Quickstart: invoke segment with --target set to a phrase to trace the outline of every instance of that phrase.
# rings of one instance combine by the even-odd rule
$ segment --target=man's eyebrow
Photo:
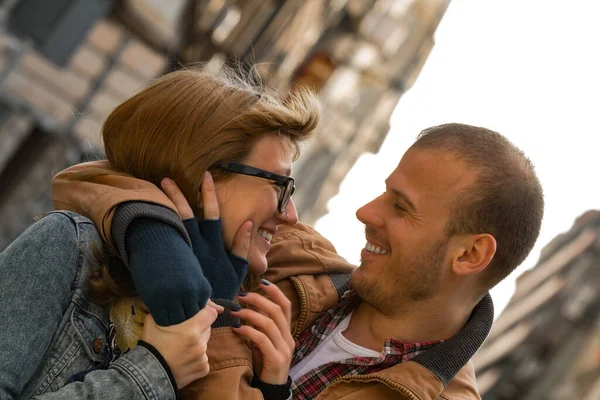
[[[386,186],[396,197],[400,198],[408,205],[411,210],[411,211],[416,212],[416,208],[413,203],[409,198],[409,197],[399,190],[393,188],[389,188],[388,183],[386,180]]]

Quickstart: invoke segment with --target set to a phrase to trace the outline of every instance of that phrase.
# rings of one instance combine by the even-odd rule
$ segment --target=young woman
[[[108,161],[65,173],[81,183],[76,194],[65,193],[57,207],[77,212],[56,212],[43,217],[1,254],[0,310],[6,329],[0,330],[0,397],[95,398],[114,396],[121,398],[170,398],[191,381],[207,374],[205,352],[215,306],[206,308],[209,295],[229,309],[240,309],[233,301],[248,270],[256,275],[265,271],[270,239],[280,224],[294,224],[298,218],[291,198],[295,183],[289,175],[299,142],[312,134],[318,119],[318,107],[313,95],[303,91],[282,100],[232,75],[214,75],[186,69],[164,76],[114,110],[105,122],[102,135]],[[262,313],[247,311],[237,315],[252,324],[236,330],[251,341],[260,341],[267,335],[278,342],[278,354],[293,350],[285,299],[263,284],[273,300],[249,300],[259,307],[277,304],[279,326],[261,324]],[[181,190],[197,216],[181,223],[177,214],[162,206],[173,204],[155,189],[168,176]],[[280,397],[286,381],[277,365],[289,363],[289,358],[274,365],[266,355],[263,369],[254,384],[270,396],[270,390]],[[94,216],[85,209],[86,197],[98,199],[97,186],[104,195],[122,184],[121,190],[98,208],[111,211],[109,220],[95,221],[99,234],[85,215]],[[241,325],[228,311],[220,316],[212,327]],[[133,319],[149,310],[152,316],[144,320],[139,347]],[[123,202],[126,190],[142,195],[144,202]],[[101,266],[98,254],[108,261]],[[170,180],[162,183],[167,191]],[[61,193],[60,183],[53,188]],[[85,190],[86,182],[94,189]]]

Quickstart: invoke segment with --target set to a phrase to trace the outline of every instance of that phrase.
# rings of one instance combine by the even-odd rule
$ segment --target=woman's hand
[[[295,346],[295,342],[291,333],[291,303],[278,287],[263,279],[261,283],[262,290],[269,298],[256,293],[238,293],[238,301],[253,307],[230,313],[251,324],[233,328],[236,333],[249,339],[260,352],[262,356],[262,362],[255,362],[255,369],[261,381],[269,384],[278,385],[285,384],[288,378],[290,366]]]
[[[162,356],[170,368],[179,390],[190,383],[207,375],[209,371],[209,364],[206,351],[211,329],[211,325],[217,317],[218,313],[222,313],[224,308],[209,301],[206,306],[193,317],[179,324],[165,327],[157,325],[150,313],[146,317],[142,334],[142,340],[152,345]]]
[[[173,181],[167,178],[162,180],[161,185],[166,194],[176,207],[179,212],[192,243],[193,250],[205,276],[212,288],[212,298],[233,299],[246,275],[248,264],[247,257],[250,245],[253,221],[246,221],[239,228],[230,251],[226,250],[223,243],[219,206],[213,180],[211,174],[207,171],[204,176],[202,184],[202,193],[204,205],[204,220],[198,221],[195,217],[184,195]]]
[[[195,218],[193,211],[186,198],[177,185],[172,179],[168,178],[163,178],[161,182],[162,191],[163,190],[167,196],[175,206],[182,220],[185,220],[191,218]],[[218,208],[217,210],[217,219],[218,217]],[[203,188],[203,194],[205,189],[207,188]],[[216,193],[214,196],[216,197]]]

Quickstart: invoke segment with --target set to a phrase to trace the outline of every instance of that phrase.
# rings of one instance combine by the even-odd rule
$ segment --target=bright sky
[[[510,276],[492,291],[497,316],[505,306],[514,290],[514,281],[519,274],[535,265],[542,247],[558,234],[569,229],[575,218],[588,209],[600,208],[600,186],[595,178],[600,170],[599,123],[600,109],[600,25],[598,21],[600,2],[584,0],[559,1],[551,0],[453,0],[436,33],[436,44],[416,84],[400,101],[392,117],[390,132],[378,155],[366,154],[359,159],[342,184],[339,195],[329,201],[329,213],[317,222],[316,228],[334,243],[340,254],[353,263],[359,263],[360,251],[364,245],[364,227],[354,216],[356,209],[384,191],[384,180],[395,167],[420,130],[426,127],[447,122],[459,122],[482,126],[499,131],[524,151],[532,159],[545,191],[546,209],[540,237],[529,258]]]

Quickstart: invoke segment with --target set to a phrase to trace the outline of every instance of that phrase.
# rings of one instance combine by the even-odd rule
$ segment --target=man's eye
[[[400,212],[406,212],[406,209],[400,205],[398,204],[394,204],[395,209],[399,211]]]

